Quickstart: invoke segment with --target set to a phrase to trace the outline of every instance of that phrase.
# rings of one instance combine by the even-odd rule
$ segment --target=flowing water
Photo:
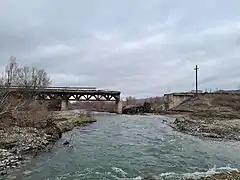
[[[202,139],[174,131],[163,121],[167,117],[153,116],[137,116],[115,115],[96,115],[97,122],[85,127],[76,128],[72,131],[65,134],[62,139],[58,142],[51,152],[44,153],[37,157],[26,167],[28,171],[24,173],[20,171],[14,174],[16,179],[51,180],[63,179],[70,180],[81,180],[85,179],[94,180],[143,179],[176,179],[202,176],[222,171],[228,171],[240,168],[240,144],[237,142],[225,142],[215,141],[208,139]],[[61,144],[65,141],[71,139],[71,147],[65,147]]]

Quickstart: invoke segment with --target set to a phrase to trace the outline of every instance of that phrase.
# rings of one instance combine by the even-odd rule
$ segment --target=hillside
[[[206,94],[203,94],[191,99],[184,102],[178,106],[173,109],[181,114],[181,116],[177,118],[171,126],[177,130],[183,132],[194,135],[203,137],[220,138],[236,140],[240,140],[240,94],[232,93],[210,93]]]
[[[240,94],[230,93],[209,93],[207,94],[200,95],[197,97],[195,97],[184,102],[178,106],[174,108],[174,110],[182,112],[190,112],[200,116],[219,118],[240,118]]]

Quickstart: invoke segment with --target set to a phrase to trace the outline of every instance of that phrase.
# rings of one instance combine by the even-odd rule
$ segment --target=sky
[[[15,56],[21,66],[27,65],[42,68],[51,76],[53,86],[92,86],[102,89],[118,90],[122,92],[122,96],[134,96],[138,98],[153,96],[161,96],[166,93],[193,90],[195,83],[195,65],[199,65],[199,88],[203,90],[230,89],[240,88],[240,0],[234,0],[147,0],[67,0],[20,0],[0,0],[0,68],[4,67],[11,55]]]

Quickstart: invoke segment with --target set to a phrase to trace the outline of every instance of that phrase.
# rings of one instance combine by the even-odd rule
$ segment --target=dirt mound
[[[240,118],[240,95],[238,94],[222,93],[211,93],[207,94],[200,94],[196,97],[190,99],[182,103],[173,109],[176,111],[185,112],[191,112],[195,114],[193,115],[212,117],[225,118],[229,118],[231,119],[236,118]]]
[[[194,135],[204,137],[216,138],[236,140],[240,140],[240,94],[214,93],[211,94],[201,94],[184,102],[178,106],[174,108],[175,112],[179,112],[183,116],[176,119],[172,125],[172,127],[178,131],[183,132]]]

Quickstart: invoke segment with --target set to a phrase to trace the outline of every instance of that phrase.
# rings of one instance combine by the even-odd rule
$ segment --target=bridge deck
[[[9,88],[0,88],[1,89],[5,89],[9,91],[16,92],[32,92],[49,93],[56,93],[73,94],[71,93],[78,94],[107,94],[116,95],[120,95],[121,93],[120,91],[116,91],[102,90],[98,90],[94,87],[57,87],[39,88],[34,88],[16,87],[11,87]]]

